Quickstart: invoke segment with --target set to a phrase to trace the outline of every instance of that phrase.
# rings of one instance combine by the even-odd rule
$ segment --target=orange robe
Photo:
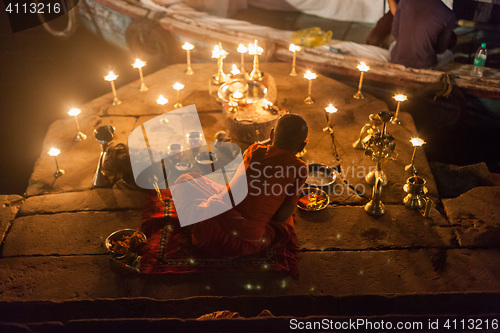
[[[246,172],[246,179],[248,187],[248,194],[243,201],[234,208],[217,216],[190,226],[193,245],[216,254],[228,256],[237,256],[253,254],[259,252],[268,247],[275,241],[276,231],[285,228],[286,232],[279,235],[290,235],[293,228],[293,219],[291,215],[285,222],[272,221],[272,217],[288,196],[295,207],[299,198],[300,190],[304,184],[308,173],[306,164],[289,151],[273,146],[267,146],[256,143],[250,146],[243,155],[243,163],[229,184],[229,188],[237,183],[245,180],[241,173]],[[214,204],[219,200],[224,188],[200,175],[187,174],[180,177],[179,181],[189,180],[192,186],[196,186],[198,195],[183,199],[192,203],[191,208],[194,213],[198,209],[202,209]]]

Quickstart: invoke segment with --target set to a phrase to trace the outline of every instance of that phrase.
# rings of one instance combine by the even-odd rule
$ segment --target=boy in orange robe
[[[245,171],[248,188],[248,194],[243,201],[234,208],[217,216],[189,226],[193,245],[206,251],[223,256],[238,256],[254,254],[263,250],[279,241],[285,241],[293,235],[293,221],[292,214],[297,204],[301,189],[307,179],[308,171],[306,163],[294,156],[305,148],[308,131],[307,123],[300,116],[293,114],[286,114],[279,119],[276,128],[270,131],[271,146],[257,143],[250,146],[243,155],[243,162],[230,183],[230,188],[240,181],[245,181],[245,177],[239,177]],[[197,195],[193,196],[190,190],[190,196],[183,199],[193,203],[187,210],[196,214],[196,209],[205,209],[212,204],[217,204],[223,189],[217,184],[200,175],[192,174],[185,174],[177,181],[188,182],[195,186]]]

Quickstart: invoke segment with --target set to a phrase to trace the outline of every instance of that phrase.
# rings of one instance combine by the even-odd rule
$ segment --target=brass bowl
[[[308,177],[306,181],[306,185],[310,187],[325,187],[329,186],[335,182],[337,175],[335,170],[325,165],[321,164],[309,164],[308,166],[309,172]]]
[[[107,237],[105,241],[105,245],[108,251],[109,251],[113,254],[115,254],[112,249],[112,242],[118,241],[119,240],[124,236],[130,236],[135,234],[139,234],[143,236],[146,241],[147,239],[146,235],[142,232],[134,229],[122,229],[116,231],[112,233]]]
[[[324,191],[316,187],[306,187],[302,189],[300,197],[297,206],[300,209],[306,211],[319,211],[324,209],[329,205],[330,201],[329,195]],[[320,207],[316,208],[308,208],[302,204],[301,203],[301,199],[302,199],[307,196],[310,196],[311,194],[320,196],[326,199],[326,200]]]

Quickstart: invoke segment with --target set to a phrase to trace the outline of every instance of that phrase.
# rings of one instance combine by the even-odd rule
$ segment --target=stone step
[[[28,197],[24,202],[20,209],[19,214],[22,215],[47,214],[66,212],[89,211],[99,211],[104,210],[108,211],[123,210],[142,210],[146,199],[146,192],[140,191],[113,189],[102,189],[96,188],[94,189],[85,191],[50,194]]]
[[[315,296],[330,295],[340,297],[351,295],[402,295],[436,293],[451,293],[459,291],[476,292],[500,292],[500,249],[422,249],[416,250],[344,251],[310,251],[300,253],[299,276],[295,279],[284,273],[270,272],[266,270],[251,272],[241,271],[167,275],[120,275],[111,270],[108,255],[10,257],[0,259],[0,301],[80,300],[85,299],[132,297],[148,297],[160,299],[176,299],[189,297],[246,295],[265,296],[298,295],[311,295]]]
[[[44,215],[32,215],[20,217],[15,220],[6,238],[2,253],[2,257],[44,255],[66,255],[103,254],[107,253],[104,242],[108,235],[119,229],[130,228],[135,229],[139,228],[142,222],[142,213],[138,211],[117,211],[115,212],[89,212],[67,213]]]
[[[320,316],[342,318],[355,316],[378,317],[411,315],[415,317],[425,316],[454,315],[476,316],[494,313],[500,311],[500,293],[452,293],[448,294],[379,295],[349,296],[342,297],[301,295],[291,296],[251,296],[215,297],[209,296],[167,300],[144,298],[103,299],[59,302],[52,301],[17,302],[0,302],[0,322],[32,323],[39,322],[65,322],[79,320],[105,320],[111,318],[135,318],[164,320],[175,318],[181,320],[194,319],[211,312],[226,310],[237,312],[242,316],[248,318],[257,316],[263,309],[267,309],[274,315],[280,317],[299,317]]]
[[[335,206],[316,212],[310,212],[297,210],[294,217],[296,233],[300,247],[310,250],[340,249],[349,250],[433,247],[437,248],[452,247],[456,242],[453,230],[445,218],[436,210],[432,210],[430,219],[423,219],[418,211],[409,209],[402,205],[386,205],[386,214],[378,219],[367,214],[362,207],[349,207]]]

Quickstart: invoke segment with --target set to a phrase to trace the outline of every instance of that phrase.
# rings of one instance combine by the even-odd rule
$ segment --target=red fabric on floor
[[[191,244],[191,236],[189,227],[180,227],[171,196],[169,191],[162,191],[162,202],[156,195],[152,196],[144,210],[145,221],[141,228],[148,238],[147,245],[142,248],[141,254],[142,258],[140,266],[140,272],[146,274],[191,273],[212,271],[237,270],[260,271],[264,270],[279,271],[287,271],[294,275],[298,275],[298,250],[293,229],[283,224],[274,223],[270,224],[275,234],[275,238],[267,249],[252,255],[236,257],[226,257],[198,249]]]

